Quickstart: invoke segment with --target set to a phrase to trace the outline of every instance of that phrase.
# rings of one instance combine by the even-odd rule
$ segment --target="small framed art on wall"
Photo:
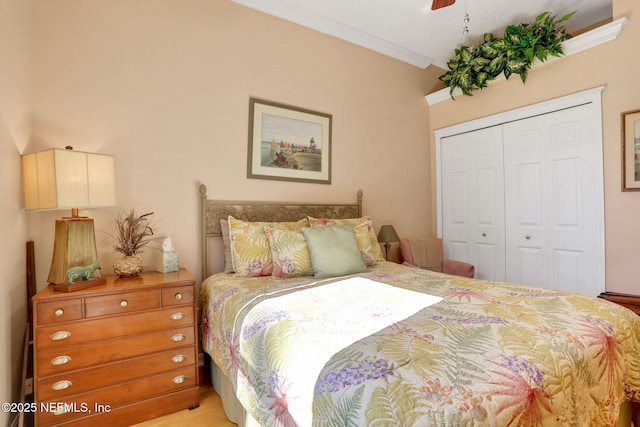
[[[640,191],[640,110],[628,111],[622,114],[622,171],[623,191]]]

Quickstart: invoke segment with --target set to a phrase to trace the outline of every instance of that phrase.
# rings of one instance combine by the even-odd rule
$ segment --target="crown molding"
[[[622,18],[594,29],[567,40],[562,43],[564,57],[572,55],[610,41],[616,39],[621,32],[623,28],[628,22],[628,18]],[[448,87],[424,96],[429,106],[452,98]],[[555,62],[563,57],[553,57],[545,62],[533,61],[532,69],[537,68],[551,62]],[[489,82],[490,85],[505,79],[504,75],[500,74],[497,78]],[[462,94],[459,88],[453,91],[453,96],[461,96]]]
[[[330,18],[307,10],[298,6],[293,2],[254,0],[231,0],[236,3],[298,24],[371,50],[424,69],[435,62],[432,58],[420,54],[393,43]]]

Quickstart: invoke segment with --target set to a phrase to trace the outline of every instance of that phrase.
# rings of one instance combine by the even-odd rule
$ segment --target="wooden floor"
[[[221,399],[213,389],[210,383],[208,383],[200,386],[200,406],[192,410],[187,409],[147,421],[134,425],[137,427],[173,427],[177,426],[204,427],[236,427],[237,425],[231,422],[226,417],[222,405]]]

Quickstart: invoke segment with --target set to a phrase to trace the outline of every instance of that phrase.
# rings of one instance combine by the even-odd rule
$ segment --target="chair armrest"
[[[475,267],[471,264],[459,261],[445,259],[443,262],[443,272],[447,274],[455,275],[464,277],[473,278],[474,277]]]
[[[406,261],[405,260],[402,264],[402,265],[415,268],[419,268],[418,266],[410,263]]]

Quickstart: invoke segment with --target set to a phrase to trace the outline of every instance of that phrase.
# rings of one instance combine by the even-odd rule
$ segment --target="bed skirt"
[[[262,427],[259,423],[245,411],[236,397],[231,381],[225,376],[216,364],[211,361],[210,365],[212,369],[210,373],[214,390],[221,397],[223,408],[228,419],[240,427]]]

